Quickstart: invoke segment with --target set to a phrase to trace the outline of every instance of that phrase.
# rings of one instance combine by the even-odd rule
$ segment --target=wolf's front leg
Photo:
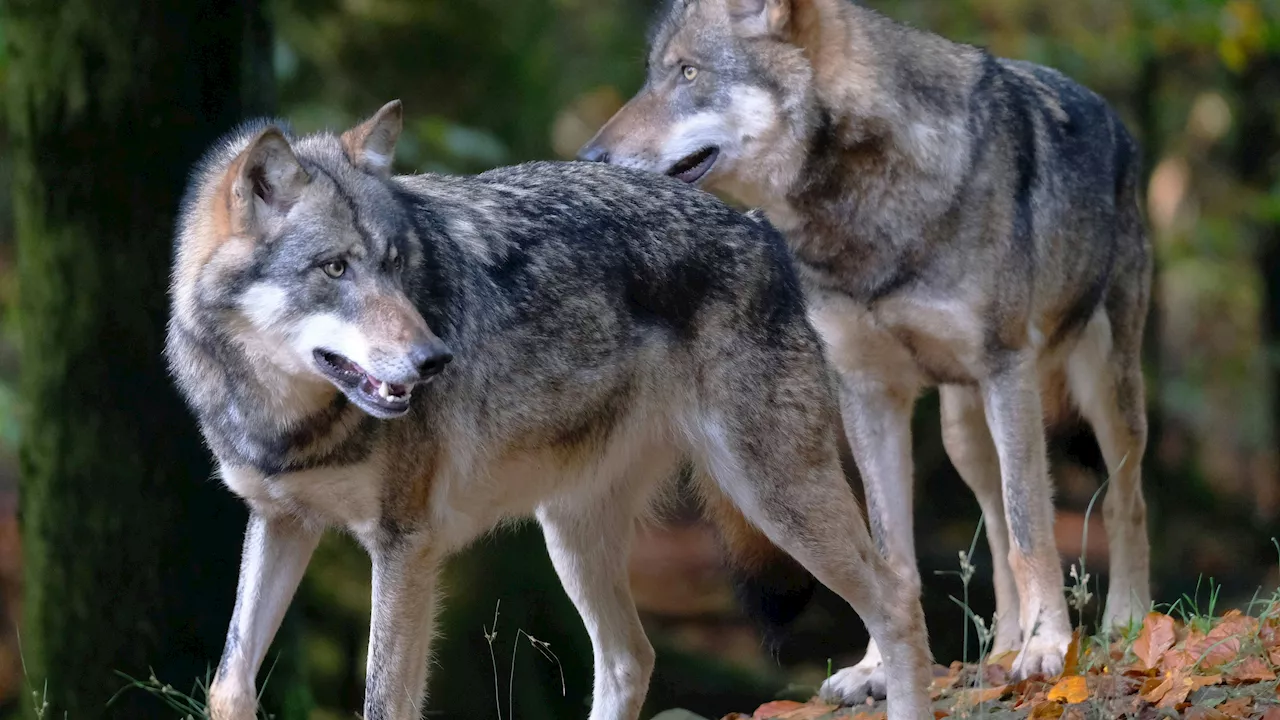
[[[321,530],[306,527],[291,517],[283,516],[269,517],[251,511],[245,538],[236,600],[222,658],[209,692],[209,711],[213,720],[251,720],[256,717],[255,678],[320,538]]]
[[[1063,576],[1054,536],[1054,512],[1046,449],[1039,381],[1034,358],[1029,352],[1009,356],[1002,371],[981,383],[985,412],[999,458],[1007,524],[1011,540],[1009,559],[1018,593],[1022,647],[1012,669],[1018,679],[1041,673],[1050,677],[1061,673],[1071,633],[1063,589]]]
[[[633,526],[633,505],[619,497],[611,497],[595,502],[547,505],[538,510],[537,516],[543,530],[549,555],[566,592],[582,617],[591,641],[594,659],[594,681],[590,720],[634,720],[639,717],[652,673],[655,655],[642,627],[631,592],[627,570],[627,561]]]
[[[429,654],[436,599],[439,558],[421,543],[401,538],[377,543],[373,545],[372,608],[364,713],[364,720],[419,720],[425,695]]]

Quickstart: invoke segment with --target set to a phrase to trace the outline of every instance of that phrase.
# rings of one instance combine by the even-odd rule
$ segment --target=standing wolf
[[[1075,404],[1094,429],[1112,478],[1104,504],[1112,571],[1105,616],[1108,625],[1125,625],[1149,606],[1148,548],[1140,474],[1147,432],[1139,354],[1149,295],[1152,256],[1139,210],[1139,157],[1134,141],[1103,100],[1051,69],[1009,60],[900,25],[846,0],[675,0],[655,27],[644,88],[583,149],[580,156],[706,184],[762,209],[786,237],[800,268],[813,318],[841,375],[843,421],[867,490],[872,533],[896,570],[919,589],[912,534],[910,418],[914,400],[925,387],[940,386],[945,449],[984,511],[995,568],[997,611],[995,650],[1021,649],[1013,670],[1019,676],[1061,671],[1070,632],[1053,532],[1053,510],[1043,427]],[[883,689],[885,676],[874,641],[863,661],[832,679],[824,692],[848,700]]]
[[[680,462],[693,462],[702,493],[741,544],[760,531],[843,597],[862,615],[893,668],[889,717],[910,720],[928,716],[928,656],[918,595],[877,553],[839,468],[835,427],[839,413],[819,338],[806,320],[802,291],[780,237],[764,219],[738,214],[710,196],[656,175],[590,164],[534,164],[465,177],[389,175],[402,112],[397,101],[349,132],[292,138],[268,123],[250,124],[215,147],[195,172],[178,228],[167,357],[229,485],[251,508],[236,604],[209,702],[215,720],[254,718],[256,674],[324,527],[337,525],[353,533],[373,557],[373,604],[364,717],[370,720],[416,720],[420,717],[439,564],[448,555],[505,520],[535,514],[565,589],[583,617],[594,650],[593,720],[633,720],[640,712],[654,658],[630,595],[625,566],[633,523]]]

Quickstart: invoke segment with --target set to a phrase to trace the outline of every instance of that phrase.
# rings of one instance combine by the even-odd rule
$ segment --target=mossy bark
[[[161,355],[168,305],[166,296],[174,221],[189,169],[209,144],[249,113],[261,112],[270,98],[270,33],[259,0],[0,0],[10,58],[6,100],[14,153],[14,209],[19,261],[24,418],[21,505],[26,575],[23,644],[29,679],[34,688],[47,688],[49,718],[168,718],[174,714],[144,692],[125,693],[108,709],[107,702],[125,683],[117,672],[145,678],[151,673],[185,691],[217,661],[234,594],[244,510],[210,475],[210,458],[165,372]],[[279,668],[271,681],[304,706]]]

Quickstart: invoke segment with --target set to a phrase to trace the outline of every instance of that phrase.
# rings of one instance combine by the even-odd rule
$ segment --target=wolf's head
[[[801,48],[795,42],[797,18],[793,12],[793,0],[673,0],[655,27],[650,46],[645,86],[579,152],[579,159],[606,162],[670,175],[690,183],[743,183],[765,187],[787,180],[779,176],[793,172],[796,145],[807,131],[813,69]]]
[[[423,260],[421,241],[389,177],[394,147],[402,125],[400,104],[392,101],[367,121],[341,135],[319,134],[294,140],[274,125],[259,123],[235,135],[213,154],[194,179],[193,194],[180,224],[178,256],[174,281],[175,321],[232,343],[244,351],[252,372],[287,399],[321,394],[331,385],[372,416],[391,419],[408,411],[413,386],[431,380],[451,359],[450,351],[433,332],[410,298]]]

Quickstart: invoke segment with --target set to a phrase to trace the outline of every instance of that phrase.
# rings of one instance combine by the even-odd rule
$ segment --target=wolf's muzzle
[[[448,346],[438,339],[432,338],[431,340],[415,345],[410,351],[410,361],[417,370],[420,380],[425,380],[438,374],[452,361],[453,356]]]

